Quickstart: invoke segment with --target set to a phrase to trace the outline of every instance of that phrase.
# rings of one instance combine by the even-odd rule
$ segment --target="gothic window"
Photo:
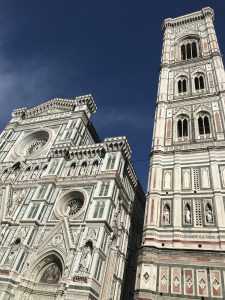
[[[6,143],[6,141],[3,141],[0,146],[0,150],[2,150]]]
[[[178,80],[178,92],[179,94],[187,92],[187,80],[184,78],[182,78]]]
[[[30,210],[28,215],[28,219],[34,219],[37,213],[39,208],[39,204],[33,204],[32,206],[31,204]]]
[[[93,218],[102,218],[103,213],[105,206],[105,202],[97,202],[95,205],[95,209],[94,213]]]
[[[203,75],[198,75],[200,76],[196,76],[194,79],[195,86],[195,90],[202,90],[206,87],[205,86]]]
[[[113,169],[115,164],[116,157],[114,154],[113,156],[109,156],[107,164],[106,169]]]
[[[202,115],[198,117],[198,124],[199,134],[201,135],[210,134],[210,127],[209,116],[205,115]]]
[[[186,41],[186,42],[182,44],[180,48],[181,50],[181,60],[185,60],[197,57],[198,55],[197,47],[197,43],[196,41],[190,42],[192,41]]]
[[[99,196],[107,196],[108,195],[109,187],[110,183],[108,182],[102,182],[99,194]]]
[[[101,272],[104,260],[103,262],[103,259],[99,258],[98,264],[97,264],[95,273],[95,277],[97,281],[100,281],[101,277]]]
[[[38,191],[37,199],[43,199],[47,190],[48,185],[47,187],[47,185],[43,185],[42,187],[41,185]]]
[[[55,173],[59,163],[59,160],[54,160],[51,164],[49,172],[49,174],[54,174]]]
[[[27,257],[27,252],[23,252],[22,256],[21,256],[17,266],[16,268],[17,269],[15,270],[20,272],[21,271],[23,267],[25,262],[24,258],[25,258],[26,255]]]
[[[185,118],[179,118],[179,120],[177,122],[177,134],[178,138],[181,137],[188,137],[188,120]]]

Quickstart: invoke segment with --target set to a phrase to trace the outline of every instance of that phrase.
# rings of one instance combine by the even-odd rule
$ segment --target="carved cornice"
[[[204,64],[210,62],[210,61],[213,57],[220,56],[221,58],[223,57],[221,53],[219,51],[215,51],[209,55],[203,57],[201,56],[194,58],[186,60],[180,60],[175,62],[169,63],[164,63],[160,65],[160,70],[164,68],[185,67],[183,66],[188,67],[197,66],[195,65],[203,62]]]
[[[189,14],[175,18],[171,18],[165,19],[162,25],[162,30],[164,30],[171,27],[173,28],[176,27],[183,26],[183,25],[195,22],[199,22],[201,20],[206,18],[207,17],[211,17],[214,22],[214,11],[212,8],[208,7],[207,7],[205,8],[204,8],[200,11],[199,11]]]
[[[131,157],[131,150],[127,140],[125,136],[121,137],[107,138],[104,140],[104,144],[105,144],[107,148],[107,152],[112,152],[120,150],[125,156],[128,159],[132,158]]]
[[[12,117],[18,117],[27,118],[32,117],[36,115],[41,114],[53,108],[57,109],[61,109],[67,111],[74,111],[75,107],[80,107],[87,106],[91,114],[95,112],[97,108],[93,98],[91,95],[85,95],[83,96],[79,96],[74,99],[68,99],[56,98],[48,101],[42,104],[30,109],[26,108],[26,107],[13,110],[12,115]]]

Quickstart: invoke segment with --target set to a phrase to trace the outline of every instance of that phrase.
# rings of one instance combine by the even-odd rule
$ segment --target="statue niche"
[[[88,240],[83,247],[82,252],[82,254],[79,267],[79,271],[84,272],[88,272],[90,267],[92,257],[93,249],[93,242],[90,240]]]

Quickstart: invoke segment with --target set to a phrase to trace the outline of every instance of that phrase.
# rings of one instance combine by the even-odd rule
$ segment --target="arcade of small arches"
[[[79,166],[78,163],[76,161],[72,162],[69,166],[69,170],[68,170],[66,175],[69,176],[80,176],[78,175],[84,176],[93,175],[97,175],[99,168],[99,161],[97,160],[95,160],[90,164],[89,165],[87,161],[83,161]]]

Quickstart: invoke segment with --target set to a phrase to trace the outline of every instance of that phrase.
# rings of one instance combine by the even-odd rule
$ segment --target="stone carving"
[[[36,153],[41,149],[43,148],[46,143],[46,141],[44,140],[34,140],[28,147],[26,151],[26,155],[30,155]]]
[[[17,238],[11,245],[11,248],[7,258],[5,262],[6,265],[12,265],[12,264],[14,261],[18,253],[20,247],[21,239]]]
[[[184,217],[185,223],[190,224],[191,224],[191,212],[189,204],[186,204],[185,206]]]
[[[63,239],[63,235],[58,233],[59,234],[54,235],[52,238],[52,245],[54,246],[58,246],[62,243]]]
[[[168,205],[165,205],[164,208],[163,214],[163,218],[164,224],[169,225],[170,223],[170,209]]]
[[[211,223],[212,225],[213,221],[213,217],[212,208],[210,204],[208,204],[210,203],[206,204],[205,209],[205,215],[206,221],[207,223]]]
[[[76,163],[72,163],[69,168],[68,174],[66,175],[70,176],[74,176],[75,172],[76,165],[74,164]]]
[[[98,162],[94,162],[93,167],[92,165],[91,175],[96,175],[98,171]]]
[[[87,164],[85,163],[83,163],[80,170],[79,175],[85,175],[87,167]]]
[[[91,241],[87,241],[83,247],[82,252],[82,254],[79,266],[79,271],[84,272],[88,272],[91,263],[93,247],[93,243]]]
[[[25,190],[15,190],[12,192],[11,190],[10,194],[7,209],[6,216],[10,217],[11,216],[12,216],[15,211],[16,210],[18,206],[24,198],[26,193]]]
[[[83,202],[82,199],[73,199],[69,201],[66,206],[66,215],[68,216],[72,216],[76,214],[82,207],[83,206]]]
[[[26,238],[28,230],[28,228],[26,227],[21,227],[18,231],[15,237],[16,238],[20,238],[22,242],[25,238]]]

